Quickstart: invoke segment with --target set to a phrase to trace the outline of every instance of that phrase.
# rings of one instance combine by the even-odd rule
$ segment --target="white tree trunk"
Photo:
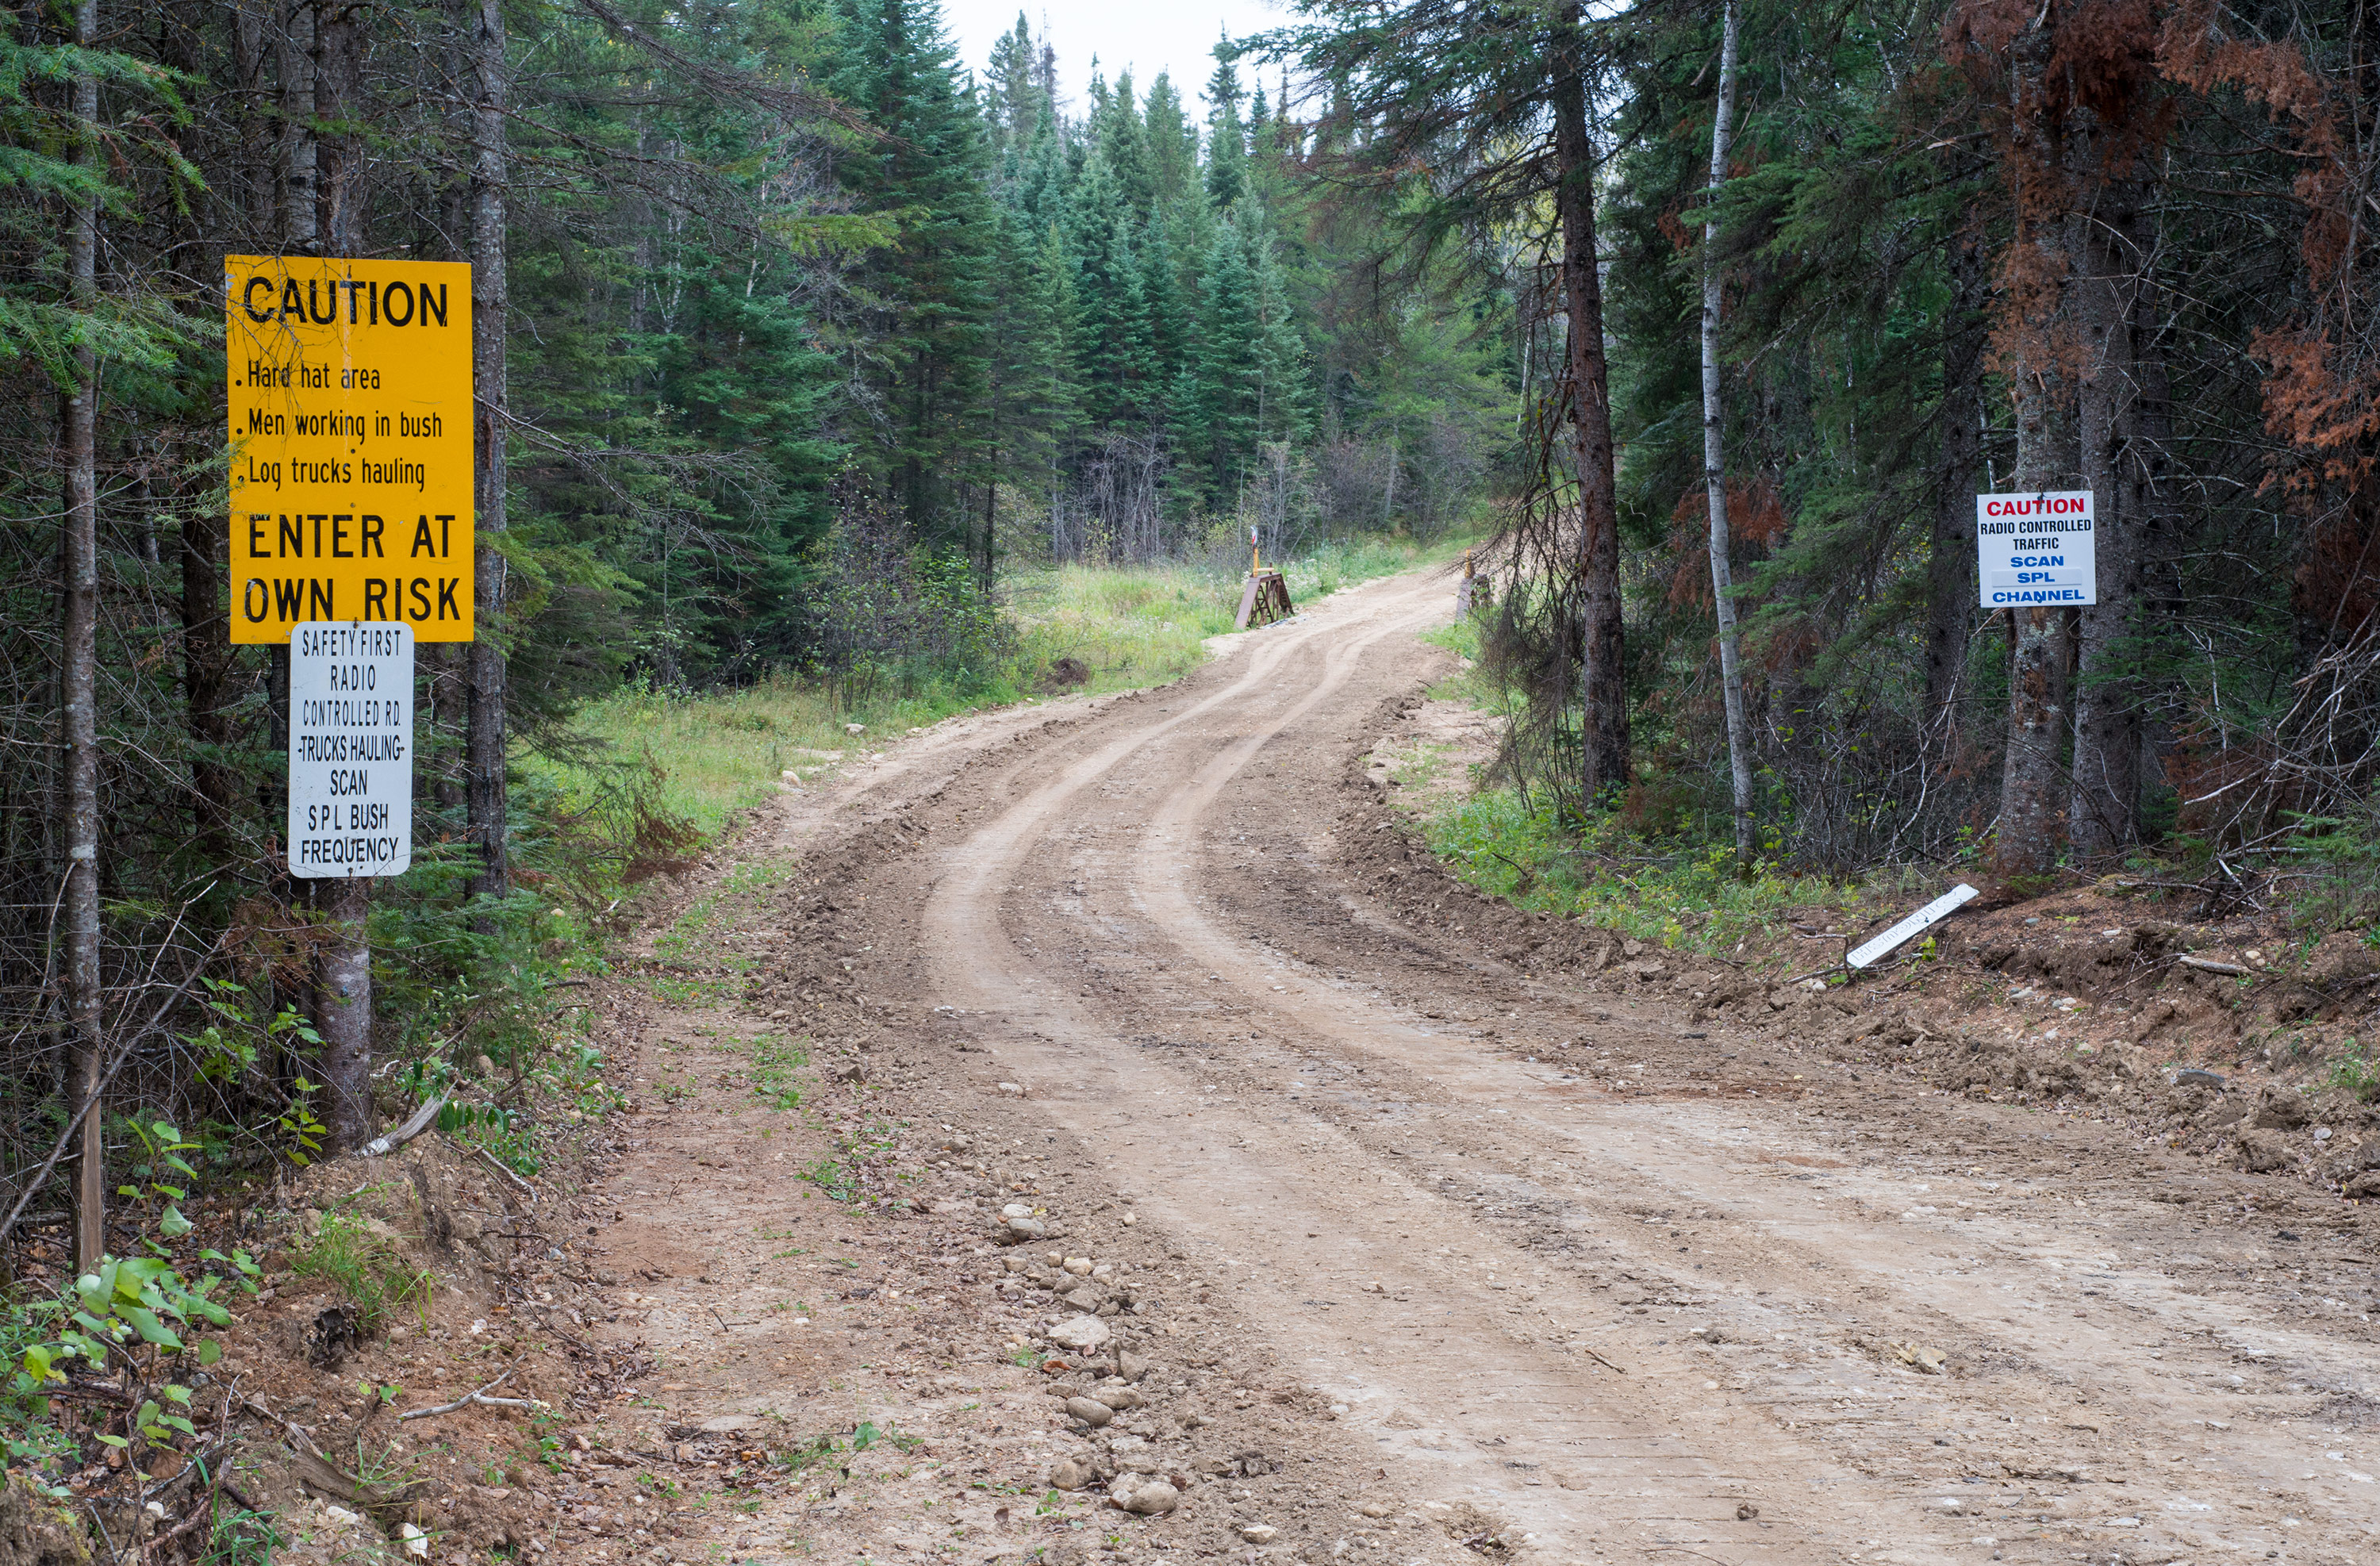
[[[96,714],[97,503],[96,498],[96,410],[100,394],[97,355],[88,337],[75,349],[74,380],[63,410],[64,514],[59,558],[63,580],[61,708],[65,765],[63,811],[67,862],[61,907],[67,1007],[71,1037],[68,1078],[75,1109],[81,1112],[75,1191],[75,1251],[78,1269],[93,1268],[106,1247],[103,1122],[96,1101],[102,1090],[103,1056],[100,899],[97,880],[99,822]],[[98,201],[87,197],[73,207],[67,237],[67,284],[78,310],[95,315]],[[74,162],[87,168],[99,164],[97,78],[82,68],[72,82]],[[97,0],[79,0],[75,18],[77,43],[85,52],[96,48]]]
[[[1740,870],[1749,871],[1754,860],[1753,791],[1750,734],[1739,655],[1739,637],[1731,594],[1730,534],[1726,498],[1723,426],[1724,417],[1718,340],[1723,286],[1718,255],[1719,227],[1714,207],[1704,226],[1701,330],[1705,465],[1709,528],[1709,547],[1731,778],[1734,837]],[[1713,131],[1708,195],[1715,201],[1725,182],[1735,103],[1739,31],[1737,9],[1731,0],[1725,8],[1718,98]]]

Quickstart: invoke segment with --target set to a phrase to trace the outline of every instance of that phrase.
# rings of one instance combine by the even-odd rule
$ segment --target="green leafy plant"
[[[242,1510],[220,1511],[203,1554],[199,1558],[200,1566],[269,1566],[276,1551],[287,1547],[290,1541],[276,1532],[273,1519],[265,1513]]]
[[[121,1450],[138,1441],[162,1443],[195,1434],[188,1388],[158,1372],[185,1354],[201,1365],[215,1362],[221,1351],[211,1340],[192,1345],[187,1339],[204,1328],[225,1326],[232,1317],[215,1297],[225,1279],[211,1271],[193,1283],[160,1255],[106,1258],[53,1298],[13,1301],[0,1315],[0,1341],[11,1367],[0,1407],[0,1431],[11,1466],[23,1468],[48,1493],[65,1494],[45,1475],[77,1460],[78,1441],[50,1419],[49,1392],[66,1382],[78,1361],[98,1375],[120,1366],[137,1366],[142,1400],[127,1412],[126,1433],[93,1432],[100,1443]],[[261,1269],[242,1253],[228,1258],[210,1250],[203,1256],[230,1263],[237,1286],[253,1289]]]
[[[889,1444],[905,1452],[914,1451],[924,1444],[919,1438],[899,1431],[896,1426],[889,1423],[880,1428],[870,1421],[861,1421],[856,1426],[851,1438],[851,1450],[856,1452],[864,1451],[880,1443]]]
[[[291,1102],[276,1119],[275,1124],[286,1139],[285,1153],[291,1162],[300,1167],[308,1166],[320,1152],[328,1126],[312,1112],[311,1099],[319,1086],[300,1075],[293,1083]]]
[[[790,1111],[800,1105],[802,1094],[795,1074],[809,1063],[809,1053],[801,1042],[763,1036],[754,1043],[752,1081],[754,1092],[779,1111]]]
[[[230,1316],[211,1295],[222,1281],[211,1274],[191,1285],[163,1257],[106,1258],[96,1269],[77,1279],[65,1299],[37,1303],[28,1309],[32,1319],[57,1321],[55,1340],[24,1348],[15,1390],[30,1394],[64,1378],[63,1365],[77,1359],[103,1370],[113,1351],[139,1341],[176,1354],[187,1347],[176,1328],[188,1328],[193,1317],[213,1326],[229,1325]]]
[[[181,1155],[196,1150],[199,1145],[185,1138],[176,1127],[164,1119],[145,1123],[136,1118],[125,1122],[140,1151],[130,1169],[136,1183],[118,1185],[116,1195],[138,1206],[162,1199],[164,1204],[155,1220],[157,1231],[166,1240],[179,1239],[193,1228],[175,1204],[187,1197],[187,1187],[182,1182],[197,1180],[197,1171]]]
[[[825,1155],[802,1167],[799,1177],[836,1202],[849,1204],[858,1201],[863,1195],[856,1171],[844,1160]]]

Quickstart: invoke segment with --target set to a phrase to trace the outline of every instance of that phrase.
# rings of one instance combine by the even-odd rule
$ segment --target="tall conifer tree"
[[[1244,193],[1245,176],[1245,139],[1240,108],[1243,92],[1238,79],[1232,48],[1227,38],[1213,50],[1218,63],[1206,90],[1209,107],[1209,129],[1205,182],[1208,194],[1216,209],[1228,209]]]
[[[868,380],[880,409],[868,455],[922,539],[955,537],[966,482],[981,480],[990,451],[981,416],[988,387],[988,270],[991,237],[986,192],[987,146],[972,93],[965,90],[937,0],[847,0],[838,29],[836,85],[846,101],[861,106],[883,139],[845,155],[839,169],[845,186],[867,210],[905,213],[901,244],[870,256],[864,276],[878,310]]]
[[[1171,203],[1187,194],[1196,177],[1197,151],[1196,135],[1184,115],[1181,101],[1167,74],[1160,72],[1149,85],[1143,118],[1145,141],[1148,149],[1153,187],[1158,198]]]

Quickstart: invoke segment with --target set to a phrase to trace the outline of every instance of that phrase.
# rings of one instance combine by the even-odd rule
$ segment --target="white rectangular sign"
[[[308,622],[293,626],[290,640],[287,856],[291,875],[304,880],[400,875],[410,866],[415,630],[403,623]]]
[[[1976,496],[1981,604],[1987,608],[2030,605],[2095,605],[2095,514],[2092,491],[1985,495]]]
[[[1981,894],[1973,886],[1961,883],[1851,953],[1845,958],[1848,967],[1864,968]]]

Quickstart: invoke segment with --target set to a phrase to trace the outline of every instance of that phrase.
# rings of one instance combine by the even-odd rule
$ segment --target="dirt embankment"
[[[1877,967],[1857,977],[1831,963],[1878,929],[1843,927],[1823,907],[1790,911],[1798,938],[1719,954],[1670,949],[1479,898],[1406,830],[1388,832],[1374,819],[1350,834],[1342,858],[1373,895],[1414,925],[1462,929],[1487,955],[1533,975],[1597,978],[1607,989],[1675,1008],[1691,1021],[1789,1039],[1842,1063],[1967,1097],[2119,1125],[2129,1134],[2358,1201],[2380,1196],[2380,1064],[2366,1065],[2380,1028],[2380,952],[2362,929],[2307,937],[2265,910],[2210,920],[2187,917],[2207,900],[2196,888],[2154,888],[2125,875],[2024,900],[1994,891]],[[1458,703],[1412,697],[1383,708],[1378,740],[1347,767],[1401,824],[1444,803],[1448,789],[1494,752],[1490,726]],[[1910,892],[1910,908],[1951,884],[1953,878]]]

